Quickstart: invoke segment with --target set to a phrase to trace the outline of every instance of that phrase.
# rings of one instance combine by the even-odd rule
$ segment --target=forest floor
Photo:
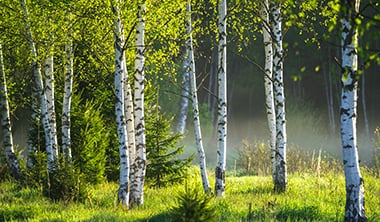
[[[228,176],[226,180],[226,193],[224,198],[212,198],[210,205],[216,210],[215,221],[343,221],[345,198],[344,178],[342,174],[335,174],[331,173],[319,176],[305,173],[289,175],[287,192],[280,194],[274,193],[270,176],[244,176],[240,177]],[[84,203],[68,202],[53,202],[42,196],[40,189],[22,188],[14,182],[4,181],[0,184],[0,221],[160,221],[158,222],[169,221],[170,209],[178,203],[176,198],[186,185],[175,185],[164,188],[147,188],[145,194],[145,205],[128,210],[117,204],[117,193],[118,185],[114,183],[104,183],[90,188],[91,196]],[[380,179],[364,169],[363,175],[365,183],[365,197],[366,211],[369,221],[380,221]],[[200,185],[198,173],[189,176],[186,184]]]

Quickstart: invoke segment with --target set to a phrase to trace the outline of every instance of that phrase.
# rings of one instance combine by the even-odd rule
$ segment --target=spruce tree
[[[184,152],[184,147],[178,145],[178,143],[182,137],[180,134],[175,134],[171,131],[170,126],[171,119],[165,119],[163,115],[159,113],[158,108],[155,113],[147,120],[146,128],[147,126],[147,159],[148,161],[146,174],[146,178],[151,186],[156,187],[162,187],[171,184],[181,182],[185,177],[185,171],[189,166],[193,158],[192,156],[182,159],[177,157]]]

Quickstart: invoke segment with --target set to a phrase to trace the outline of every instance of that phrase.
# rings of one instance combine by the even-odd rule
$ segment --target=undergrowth
[[[226,197],[209,200],[210,207],[215,210],[214,221],[343,221],[345,199],[344,182],[344,177],[342,173],[338,174],[331,172],[318,175],[309,173],[293,174],[289,175],[288,192],[281,194],[273,193],[273,186],[270,176],[244,176],[238,177],[230,176],[226,178]],[[114,183],[105,183],[88,187],[92,194],[90,198],[83,202],[74,202],[52,201],[45,197],[36,188],[22,187],[11,181],[5,181],[0,184],[0,221],[142,221],[155,221],[160,222],[171,221],[171,210],[180,204],[177,199],[178,195],[184,197],[186,193],[176,192],[185,189],[184,185],[176,185],[165,188],[147,188],[145,195],[145,205],[128,211],[117,204],[117,191],[118,185]],[[365,182],[366,204],[366,211],[369,221],[380,221],[380,180],[373,175],[371,171],[363,168],[363,175]],[[194,175],[187,182],[189,187],[201,186],[198,168],[192,168],[190,174]],[[210,182],[214,183],[212,173],[210,172]],[[190,193],[195,191],[192,189],[187,189]],[[202,197],[197,200],[207,200]]]

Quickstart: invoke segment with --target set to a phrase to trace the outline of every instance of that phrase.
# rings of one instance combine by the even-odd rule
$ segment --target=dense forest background
[[[285,59],[284,67],[288,138],[288,144],[296,149],[315,150],[321,149],[329,154],[339,158],[341,154],[339,131],[339,122],[340,72],[338,59],[340,54],[338,29],[329,30],[324,17],[311,18],[327,8],[304,9],[296,2],[287,6],[284,18],[284,33]],[[63,80],[62,55],[59,50],[65,31],[73,31],[75,50],[75,73],[74,78],[76,103],[84,106],[94,106],[100,113],[107,127],[114,128],[113,115],[113,76],[112,21],[109,8],[101,2],[95,1],[85,6],[85,1],[69,2],[60,4],[30,4],[30,10],[41,54],[50,43],[45,33],[48,29],[54,34],[57,56],[56,74],[57,101],[62,100],[60,94]],[[229,163],[233,162],[244,139],[252,142],[259,141],[266,143],[268,139],[268,132],[265,111],[263,74],[264,54],[258,12],[250,9],[250,5],[244,1],[229,2],[228,74],[229,124],[228,135]],[[147,6],[147,33],[148,37],[147,78],[151,107],[153,113],[157,101],[161,111],[167,117],[172,119],[172,127],[175,131],[182,85],[182,71],[181,64],[184,38],[179,35],[184,32],[183,21],[184,12],[177,3],[167,1],[162,4]],[[208,162],[215,163],[216,141],[215,121],[216,115],[215,91],[216,79],[215,27],[216,9],[213,1],[200,1],[195,3],[193,11],[196,67],[199,86],[199,98],[201,106],[201,123],[203,131]],[[10,96],[12,100],[15,143],[22,149],[26,146],[30,107],[28,105],[31,84],[28,51],[21,19],[17,14],[18,6],[10,4],[2,9],[1,31],[5,33],[2,38],[6,70],[10,80]],[[366,163],[370,164],[373,131],[380,123],[377,113],[380,107],[379,66],[376,62],[367,62],[366,56],[362,56],[359,61],[363,74],[359,82],[358,127],[360,157]],[[362,54],[370,53],[379,54],[379,31],[373,25],[360,36],[360,44],[363,48]],[[190,113],[184,141],[186,154],[196,153]],[[67,9],[74,18],[67,24],[62,22],[62,18]],[[46,26],[42,26],[39,17],[42,14],[51,20]],[[134,21],[126,22],[126,30],[130,30]],[[134,13],[134,9],[126,9],[126,17]],[[329,109],[331,105],[334,112],[334,125]],[[374,15],[376,10],[367,9],[367,15]],[[87,108],[78,108],[77,113],[84,112]],[[368,119],[368,133],[366,130],[365,115]],[[363,106],[363,97],[366,104],[365,114]],[[332,102],[328,101],[331,92]],[[363,1],[363,5],[371,1]]]

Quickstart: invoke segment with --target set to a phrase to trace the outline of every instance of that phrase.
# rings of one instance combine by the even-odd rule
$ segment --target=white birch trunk
[[[370,142],[371,138],[370,133],[370,128],[368,119],[367,110],[366,96],[365,83],[365,77],[364,72],[361,77],[362,83],[361,87],[362,97],[362,101],[363,117],[365,126],[365,130],[367,138]]]
[[[73,60],[73,44],[71,39],[66,42],[65,47],[65,72],[64,70],[65,76],[65,80],[63,100],[62,109],[62,119],[61,117],[62,125],[62,151],[65,157],[66,161],[71,162],[72,158],[71,149],[71,130],[70,132],[71,122],[70,118],[71,110],[71,102],[73,91],[73,65],[74,67]]]
[[[276,1],[277,2],[271,2],[270,8],[271,12],[271,32],[273,36],[273,49],[274,53],[273,57],[274,95],[275,102],[276,124],[276,136],[275,157],[275,161],[274,190],[277,192],[282,192],[286,190],[287,182],[286,152],[286,148],[287,136],[286,131],[285,108],[285,101],[283,81],[283,54],[282,41],[281,18],[281,7],[280,3]]]
[[[364,182],[360,172],[359,163],[359,159],[357,147],[356,122],[357,110],[357,83],[358,59],[357,55],[358,39],[358,31],[354,20],[359,10],[360,0],[352,1],[347,0],[343,6],[342,34],[342,39],[341,43],[342,49],[342,88],[340,113],[341,129],[341,136],[343,151],[343,157],[346,191],[345,221],[366,221],[364,194]]]
[[[135,45],[136,49],[135,53],[136,57],[135,63],[134,82],[135,86],[134,93],[135,124],[136,136],[136,160],[135,158],[137,172],[136,173],[136,179],[138,182],[136,204],[140,205],[144,205],[144,184],[146,169],[146,153],[145,130],[145,125],[144,102],[144,87],[145,75],[144,71],[145,67],[145,47],[144,43],[145,29],[145,20],[144,16],[145,12],[145,2],[144,0],[140,2],[138,12],[138,20],[136,30],[136,34]]]
[[[218,141],[217,160],[217,164],[215,172],[215,192],[216,196],[224,196],[225,190],[225,177],[226,163],[227,141],[227,61],[226,63],[227,55],[227,4],[226,0],[219,0],[218,11],[219,15],[218,24],[218,66]]]
[[[268,0],[264,0],[262,5],[263,25],[263,39],[265,55],[265,68],[264,66],[265,71],[264,76],[265,94],[266,100],[265,99],[267,118],[268,123],[270,138],[271,159],[272,163],[272,179],[274,183],[276,171],[275,157],[276,133],[276,127],[274,103],[273,88],[273,52],[272,39],[270,31],[270,25],[269,27],[270,22],[269,17],[269,4]]]
[[[126,75],[125,78],[125,104],[125,108],[126,122],[128,138],[128,145],[130,164],[130,206],[131,206],[135,203],[137,196],[138,181],[136,179],[136,171],[137,173],[135,158],[136,160],[135,130],[134,115],[133,99],[132,92],[130,84],[128,75]],[[124,64],[126,70],[126,65],[124,62]]]
[[[124,206],[128,208],[129,206],[129,173],[130,167],[128,147],[128,141],[126,125],[124,106],[124,96],[125,76],[127,72],[125,65],[125,53],[123,48],[124,46],[124,40],[123,25],[121,19],[121,15],[120,8],[121,0],[118,0],[114,9],[115,17],[116,15],[115,26],[115,42],[114,46],[115,50],[115,82],[114,80],[116,98],[115,103],[115,108],[118,140],[119,146],[120,168],[118,200]]]
[[[40,107],[42,123],[44,131],[46,148],[47,164],[48,171],[50,172],[54,169],[56,157],[53,149],[51,140],[52,136],[52,132],[48,117],[48,112],[46,94],[45,96],[40,63],[39,65],[38,60],[37,52],[29,23],[29,16],[27,8],[24,0],[20,0],[20,4],[23,11],[26,24],[25,23],[26,28],[27,38],[31,52],[33,71],[36,87],[36,91],[40,100]]]
[[[190,91],[192,100],[193,108],[193,115],[194,126],[196,141],[196,145],[198,150],[200,165],[200,169],[202,180],[203,189],[207,193],[211,193],[211,188],[208,179],[206,168],[206,158],[203,146],[201,128],[200,124],[198,103],[197,90],[196,76],[195,71],[195,65],[193,45],[192,32],[192,27],[191,14],[192,14],[190,1],[188,1],[187,6],[187,13],[186,23],[188,38],[186,42],[187,60],[188,67],[186,69],[190,76]]]
[[[2,131],[3,135],[3,139],[5,151],[5,155],[10,172],[13,178],[17,179],[21,179],[21,174],[19,164],[16,156],[14,150],[12,131],[11,123],[10,110],[9,103],[8,102],[7,87],[3,57],[2,50],[2,45],[0,42],[0,71],[2,80],[0,84],[0,101],[1,123]]]
[[[56,121],[54,98],[54,59],[53,54],[51,51],[47,56],[45,60],[44,75],[45,83],[44,92],[46,96],[47,106],[47,112],[48,120],[51,130],[51,143],[53,154],[55,158],[55,160],[58,156],[58,147]]]
[[[39,132],[39,128],[41,121],[40,114],[41,112],[38,103],[38,93],[35,86],[32,87],[31,104],[31,120],[29,128],[29,132],[27,144],[28,155],[27,158],[27,167],[29,168],[33,166],[34,164],[34,159],[33,155],[36,153],[38,144],[40,144]],[[35,126],[37,126],[37,138],[33,138],[34,136]]]
[[[189,65],[188,53],[186,49],[185,59],[184,57],[183,66],[183,82],[182,87],[183,87],[181,95],[180,104],[180,108],[178,116],[178,120],[176,132],[182,134],[186,133],[185,132],[188,113],[189,101],[190,81],[190,74],[188,68],[190,64]]]

